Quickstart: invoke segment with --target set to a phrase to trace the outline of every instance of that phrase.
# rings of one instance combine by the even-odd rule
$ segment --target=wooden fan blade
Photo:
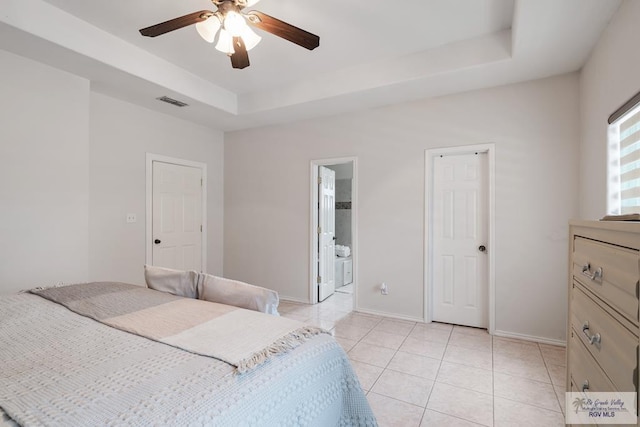
[[[256,27],[301,46],[307,49],[312,50],[319,46],[320,40],[318,36],[258,11],[249,11],[246,15],[250,24]]]
[[[248,67],[250,64],[248,54],[244,43],[241,37],[233,37],[233,45],[235,53],[231,55],[231,59],[232,67],[238,69],[242,69]]]
[[[205,20],[212,16],[214,12],[207,10],[201,10],[203,11],[196,12],[161,23],[139,30],[143,36],[154,37],[194,24]]]

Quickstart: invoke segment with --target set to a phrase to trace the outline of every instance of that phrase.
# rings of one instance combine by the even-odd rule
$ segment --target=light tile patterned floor
[[[351,313],[352,295],[336,293],[320,304],[312,305],[282,302],[279,309],[282,315],[329,329],[348,354],[381,427],[464,426],[564,426],[564,404],[565,348],[491,336],[484,330],[439,323],[424,324],[356,313]]]

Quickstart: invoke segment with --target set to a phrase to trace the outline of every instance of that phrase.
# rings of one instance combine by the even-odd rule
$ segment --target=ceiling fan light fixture
[[[255,5],[259,0],[211,0],[216,7],[216,11],[206,10],[201,10],[144,28],[139,30],[140,34],[146,37],[156,37],[195,24],[198,32],[207,42],[214,44],[216,49],[230,56],[232,68],[243,69],[250,65],[247,51],[253,48],[261,41],[261,37],[251,30],[248,24],[307,49],[312,50],[319,46],[320,38],[316,35],[261,12],[254,10],[242,14],[243,8]],[[216,19],[212,19],[215,14]]]
[[[228,31],[232,37],[241,37],[244,30],[248,27],[244,17],[240,14],[234,11],[230,11],[225,14],[224,20],[224,29]]]
[[[228,55],[232,55],[236,52],[233,46],[233,38],[229,32],[223,28],[222,28],[219,35],[217,45],[216,43],[215,49]]]
[[[252,30],[249,26],[245,26],[245,27],[240,36],[244,43],[247,51],[252,49],[260,42],[262,38]]]
[[[221,23],[217,15],[213,15],[204,21],[196,23],[195,27],[197,31],[202,38],[209,43],[213,43],[216,35],[221,26]]]

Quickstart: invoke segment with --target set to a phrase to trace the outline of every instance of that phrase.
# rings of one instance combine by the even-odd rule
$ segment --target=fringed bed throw
[[[243,373],[255,368],[275,356],[290,351],[316,335],[328,332],[320,328],[305,325],[298,321],[226,305],[179,297],[128,284],[108,282],[96,282],[86,284],[31,290],[32,293],[62,305],[77,313],[118,329],[170,345],[194,353],[219,359],[236,367],[237,373]]]

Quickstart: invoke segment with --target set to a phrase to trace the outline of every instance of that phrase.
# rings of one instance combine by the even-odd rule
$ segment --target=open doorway
[[[335,305],[338,311],[352,311],[357,305],[357,169],[356,158],[332,159],[311,161],[311,219],[310,300],[311,304]]]

